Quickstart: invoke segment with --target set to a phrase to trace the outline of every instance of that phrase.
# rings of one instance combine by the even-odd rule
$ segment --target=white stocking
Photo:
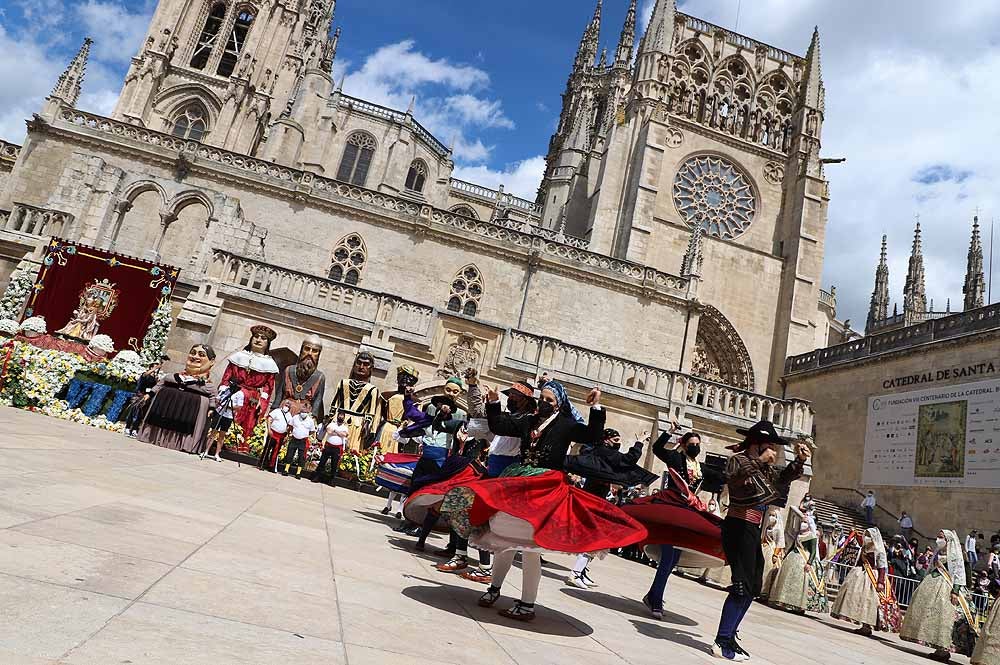
[[[541,579],[541,555],[536,552],[522,552],[522,589],[521,600],[523,603],[533,605],[537,597],[537,594]]]
[[[575,574],[581,574],[588,566],[591,561],[591,557],[586,554],[580,554],[577,559],[572,569]]]
[[[516,552],[515,550],[506,550],[495,555],[492,574],[492,586],[500,589],[512,565]]]

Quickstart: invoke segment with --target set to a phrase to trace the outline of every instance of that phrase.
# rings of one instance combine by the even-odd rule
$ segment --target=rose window
[[[756,205],[753,189],[745,176],[728,160],[712,156],[698,156],[690,159],[683,164],[674,179],[673,194],[675,207],[689,225],[699,225],[710,235],[723,238],[735,238],[745,232],[753,221]]]

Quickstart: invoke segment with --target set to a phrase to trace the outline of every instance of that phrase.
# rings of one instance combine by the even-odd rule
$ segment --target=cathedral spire
[[[631,0],[629,7],[621,33],[619,42],[617,47],[614,66],[620,68],[628,68],[631,63],[634,45],[635,36],[637,0]]]
[[[579,45],[574,64],[574,73],[582,71],[594,66],[598,51],[601,25],[602,4],[602,0],[598,0],[595,9],[591,22],[588,25],[583,34]]]
[[[673,26],[676,13],[676,0],[657,0],[645,32],[640,49],[643,54],[653,52],[663,54],[668,54],[672,44]]]
[[[880,259],[875,276],[875,286],[871,298],[866,328],[866,335],[873,331],[875,323],[888,318],[889,292],[889,271],[887,261],[887,236],[883,234],[882,239]]]
[[[703,225],[699,224],[692,229],[687,249],[682,262],[681,271],[681,276],[687,278],[700,278],[703,261],[703,238],[704,230]]]
[[[816,26],[806,55],[804,80],[801,90],[800,102],[805,106],[823,112],[825,103],[825,91],[822,79],[821,66],[821,59],[820,38],[818,26]]]
[[[978,216],[975,215],[967,261],[967,271],[963,288],[964,298],[964,311],[982,307],[984,303],[985,282],[983,264],[983,250],[980,235]]]
[[[78,52],[69,65],[59,78],[49,97],[60,100],[69,106],[75,106],[79,97],[92,42],[91,38],[87,37]]]
[[[927,304],[924,267],[922,252],[921,230],[919,221],[917,221],[909,260],[908,271],[904,288],[904,314],[907,324],[919,322],[927,310]]]

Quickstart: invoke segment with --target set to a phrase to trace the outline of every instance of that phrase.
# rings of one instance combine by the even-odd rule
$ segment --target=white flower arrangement
[[[43,335],[48,331],[44,317],[38,316],[33,316],[26,319],[19,325],[19,333],[33,333],[39,335]]]
[[[55,396],[87,363],[82,357],[76,354],[56,350],[40,349],[22,342],[14,342],[14,349],[9,361],[20,368],[16,382],[10,380],[4,385],[2,398],[10,401],[13,405],[21,408],[32,406],[44,408],[57,401]]]
[[[159,361],[164,352],[172,323],[172,306],[168,296],[163,296],[152,318],[149,329],[144,337],[142,348],[140,352],[142,359],[147,363]]]
[[[0,319],[15,319],[19,317],[33,285],[35,280],[35,275],[31,270],[23,269],[15,269],[11,276],[6,290],[0,300]]]
[[[127,349],[119,352],[107,365],[105,370],[107,375],[115,379],[132,381],[138,379],[139,375],[144,371],[145,365],[139,354],[131,350]]]
[[[4,318],[6,319],[0,319],[0,335],[11,337],[18,333],[19,325],[14,319]]]
[[[103,334],[97,334],[89,341],[88,348],[91,350],[101,352],[105,354],[109,354],[114,352],[114,344],[112,339],[110,336]]]

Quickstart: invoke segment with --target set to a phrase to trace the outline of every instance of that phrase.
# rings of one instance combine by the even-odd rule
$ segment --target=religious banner
[[[865,458],[862,481],[865,485],[953,487],[960,488],[1000,488],[1000,379],[975,382],[870,398],[865,444]]]
[[[111,336],[116,350],[130,349],[138,351],[161,301],[172,293],[179,273],[179,269],[109,252],[84,245],[53,238],[46,248],[41,267],[23,317],[40,316],[45,318],[50,332],[88,343],[97,333]]]

